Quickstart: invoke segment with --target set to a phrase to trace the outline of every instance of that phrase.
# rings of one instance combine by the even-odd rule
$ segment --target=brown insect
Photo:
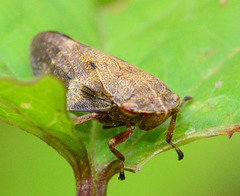
[[[126,131],[119,134],[109,140],[108,145],[111,151],[120,161],[120,171],[119,180],[125,179],[124,172],[124,163],[125,157],[115,147],[128,139],[133,133],[137,123],[139,128],[145,131],[149,131],[160,125],[171,116],[171,121],[168,130],[166,140],[178,153],[179,160],[183,158],[183,153],[171,140],[174,130],[177,114],[180,109],[187,100],[193,99],[187,95],[180,104],[180,97],[171,91],[164,83],[154,76],[122,60],[107,54],[76,41],[69,37],[60,33],[48,31],[39,34],[32,40],[30,59],[32,68],[34,75],[50,73],[63,81],[67,89],[67,109],[70,111],[82,111],[91,113],[76,118],[75,124],[83,123],[88,120],[95,119],[104,124],[104,128],[126,126]]]

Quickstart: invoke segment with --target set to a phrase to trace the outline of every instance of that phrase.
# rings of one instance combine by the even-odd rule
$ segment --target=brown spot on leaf
[[[205,56],[207,57],[215,54],[217,52],[214,50],[209,50],[205,52],[204,55]]]
[[[221,6],[222,7],[226,7],[227,1],[228,0],[220,0],[219,2]]]
[[[222,81],[218,81],[215,83],[215,87],[218,88],[222,86]]]
[[[238,127],[238,128],[231,131],[227,132],[227,134],[229,138],[230,140],[232,136],[235,132],[240,132],[240,127]]]

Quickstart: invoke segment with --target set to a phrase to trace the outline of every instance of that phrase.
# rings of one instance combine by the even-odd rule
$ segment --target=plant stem
[[[107,191],[107,187],[108,183],[112,176],[119,172],[120,171],[119,162],[120,161],[116,160],[112,162],[107,166],[100,171],[102,172],[95,172],[98,171],[92,168],[91,169],[91,174],[87,176],[83,176],[82,168],[78,168],[80,169],[79,171],[75,170],[76,188],[76,192],[77,190],[76,196],[105,196]]]

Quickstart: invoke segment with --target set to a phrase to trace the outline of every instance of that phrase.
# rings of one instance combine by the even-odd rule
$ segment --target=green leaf
[[[39,32],[47,30],[55,30],[65,33],[82,42],[125,60],[157,76],[169,86],[171,90],[182,97],[189,95],[194,97],[194,101],[186,104],[179,114],[173,140],[178,146],[203,138],[226,134],[230,136],[235,132],[240,130],[240,95],[239,91],[240,83],[239,77],[240,69],[240,35],[240,20],[238,20],[240,11],[240,3],[236,0],[225,4],[210,0],[198,1],[183,0],[174,2],[166,1],[143,0],[139,1],[99,1],[50,1],[32,2],[11,0],[4,2],[0,9],[0,22],[1,26],[0,37],[0,75],[23,80],[33,79],[28,59],[29,47],[32,37]],[[107,182],[119,169],[115,158],[108,148],[107,143],[109,139],[123,131],[125,127],[108,130],[103,130],[100,124],[94,121],[84,123],[73,128],[73,124],[65,110],[65,92],[61,83],[49,75],[38,81],[24,83],[10,79],[1,79],[0,84],[0,119],[37,136],[57,150],[72,166],[75,172],[75,177],[82,179],[86,178],[91,180],[91,175],[102,176]],[[169,120],[151,132],[146,132],[136,129],[132,137],[118,148],[126,157],[125,166],[128,170],[137,172],[147,161],[155,155],[171,148],[165,141]]]
[[[73,123],[68,117],[65,110],[65,99],[64,101],[65,91],[61,83],[50,76],[48,76],[40,81],[38,81],[23,83],[7,79],[2,79],[0,82],[0,120],[12,125],[17,126],[26,131],[38,137],[53,147],[71,164],[74,170],[78,165],[73,161],[80,160],[83,162],[87,159],[85,147],[72,131],[73,127]]]

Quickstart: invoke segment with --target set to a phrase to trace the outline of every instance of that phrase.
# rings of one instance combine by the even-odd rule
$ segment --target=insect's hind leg
[[[185,96],[177,109],[176,113],[172,115],[171,121],[168,129],[166,140],[166,142],[170,144],[176,151],[178,155],[178,159],[180,160],[183,159],[184,155],[182,151],[172,142],[171,141],[173,134],[175,126],[177,115],[178,111],[181,109],[185,102],[192,100],[193,98],[189,96]]]
[[[119,180],[123,180],[125,179],[124,170],[124,162],[125,158],[123,154],[118,151],[115,147],[120,144],[127,140],[132,135],[135,128],[135,126],[127,126],[127,130],[126,131],[121,133],[109,140],[108,144],[109,148],[114,155],[120,160],[120,174],[118,178]]]

